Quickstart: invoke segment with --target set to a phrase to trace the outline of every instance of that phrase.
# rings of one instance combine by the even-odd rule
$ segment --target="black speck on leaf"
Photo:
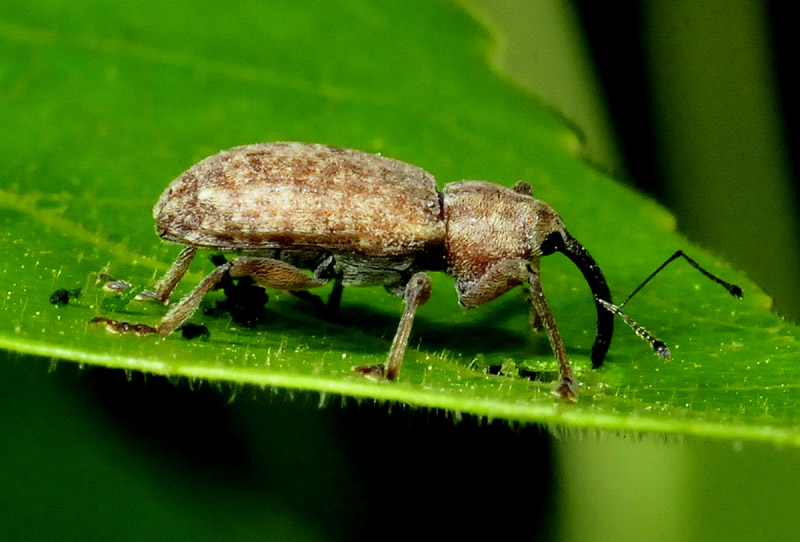
[[[204,341],[208,341],[210,338],[210,332],[204,325],[189,323],[185,323],[179,328],[183,337],[188,340],[191,340],[199,337]]]
[[[80,297],[81,293],[81,288],[77,288],[72,290],[68,290],[63,288],[59,288],[52,293],[49,299],[50,303],[57,306],[64,305],[68,304],[70,298],[76,298]]]

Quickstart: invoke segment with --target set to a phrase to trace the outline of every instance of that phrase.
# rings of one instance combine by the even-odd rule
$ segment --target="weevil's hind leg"
[[[125,333],[132,331],[142,335],[156,332],[162,336],[168,335],[182,324],[196,311],[204,297],[228,274],[232,277],[250,276],[260,286],[271,289],[286,290],[301,290],[320,286],[325,284],[328,280],[310,277],[294,266],[281,261],[267,258],[240,257],[220,265],[205,278],[167,313],[156,327],[139,324],[132,324],[101,317],[95,318],[92,322],[104,323],[111,332]]]
[[[577,401],[577,383],[567,355],[564,343],[559,333],[554,319],[545,298],[538,270],[529,267],[530,300],[537,315],[547,332],[551,347],[559,364],[560,376],[559,382],[553,393],[562,399],[572,402]]]
[[[233,278],[251,276],[256,284],[267,289],[291,291],[299,291],[324,286],[328,280],[314,277],[306,274],[298,268],[288,263],[276,259],[253,257],[239,257],[230,262],[230,273]]]
[[[194,289],[177,303],[162,319],[156,327],[157,332],[163,337],[168,335],[186,321],[197,309],[204,298],[224,277],[231,270],[231,263],[226,263],[219,266],[202,280]]]
[[[164,276],[158,282],[155,287],[155,292],[147,291],[143,291],[136,296],[136,300],[154,300],[166,304],[178,284],[185,274],[197,251],[197,247],[193,246],[186,246],[181,252],[178,257]]]
[[[373,379],[382,379],[395,380],[400,370],[416,311],[419,307],[428,301],[431,291],[431,279],[425,272],[418,272],[413,275],[405,287],[404,296],[405,307],[386,362],[382,364],[353,367],[354,371]]]
[[[90,322],[104,324],[109,331],[117,333],[128,333],[133,332],[139,335],[157,333],[163,337],[175,330],[194,313],[202,300],[215,285],[230,271],[231,263],[225,263],[217,268],[208,275],[188,294],[177,303],[162,319],[157,326],[153,327],[145,324],[135,324],[103,317],[96,317]]]

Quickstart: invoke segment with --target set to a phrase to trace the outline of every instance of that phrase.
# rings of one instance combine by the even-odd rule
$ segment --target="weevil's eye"
[[[550,255],[557,251],[563,251],[564,243],[562,235],[558,232],[550,232],[540,246],[540,248],[542,255]]]

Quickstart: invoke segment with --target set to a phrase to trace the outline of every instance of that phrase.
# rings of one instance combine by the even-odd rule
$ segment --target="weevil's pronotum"
[[[434,178],[424,170],[404,162],[364,152],[315,144],[276,142],[235,147],[202,160],[172,182],[153,209],[160,237],[186,246],[153,291],[139,296],[167,303],[200,247],[239,253],[236,257],[219,265],[164,316],[155,327],[96,317],[114,332],[169,335],[193,314],[206,294],[225,277],[251,277],[261,287],[298,293],[335,281],[328,305],[338,307],[343,286],[379,285],[404,300],[404,309],[385,364],[355,367],[355,371],[374,378],[395,379],[400,371],[415,313],[430,297],[431,280],[426,271],[443,271],[454,277],[460,305],[471,309],[492,300],[519,285],[524,285],[531,307],[531,323],[534,330],[545,329],[559,366],[560,378],[554,393],[567,400],[577,399],[577,384],[563,343],[541,287],[539,257],[561,251],[580,269],[594,295],[598,322],[591,355],[594,368],[601,365],[612,339],[614,314],[620,316],[663,357],[670,356],[666,346],[625,315],[614,305],[605,279],[594,259],[566,229],[560,217],[548,204],[533,198],[530,185],[521,181],[512,189],[484,181],[452,182],[439,191]],[[679,251],[663,265],[680,256],[738,296],[742,290],[713,276]]]

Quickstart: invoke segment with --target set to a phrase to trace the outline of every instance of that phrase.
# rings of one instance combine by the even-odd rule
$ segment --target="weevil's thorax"
[[[550,206],[527,195],[496,184],[484,181],[462,181],[447,185],[443,190],[444,213],[446,226],[445,243],[445,269],[464,286],[474,283],[494,264],[504,260],[522,259],[532,261],[542,255],[541,245],[550,233],[565,230],[560,218]]]

